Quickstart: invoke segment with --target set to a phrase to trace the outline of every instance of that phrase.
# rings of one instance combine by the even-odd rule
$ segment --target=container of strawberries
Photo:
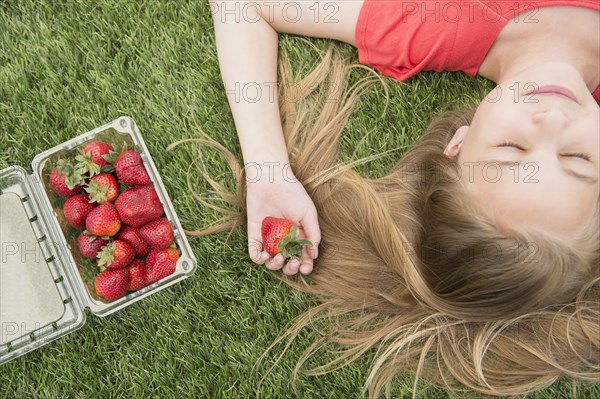
[[[196,267],[196,261],[155,165],[134,121],[124,116],[35,156],[32,162],[32,175],[17,165],[0,170],[0,365],[81,327],[85,322],[85,307],[96,316],[106,316],[191,275]]]

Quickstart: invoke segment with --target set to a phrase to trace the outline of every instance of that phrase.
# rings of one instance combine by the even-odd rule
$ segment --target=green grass
[[[183,145],[168,153],[163,148],[182,138],[198,137],[198,126],[240,155],[231,114],[221,85],[210,12],[206,1],[82,1],[22,1],[0,2],[0,169],[16,164],[30,170],[30,162],[36,154],[125,114],[131,116],[137,123],[158,168],[183,226],[187,229],[201,228],[216,217],[198,205],[186,192],[185,172],[198,150],[194,145]],[[80,330],[0,367],[0,398],[166,398],[170,397],[231,398],[265,397],[272,398],[357,398],[367,373],[369,361],[366,357],[343,369],[320,377],[301,376],[294,390],[288,379],[296,361],[311,342],[312,331],[303,332],[272,373],[259,383],[272,358],[254,370],[257,359],[294,318],[312,305],[312,299],[292,291],[263,268],[253,265],[247,257],[244,231],[238,231],[229,237],[225,234],[189,239],[199,264],[194,276],[103,319],[87,313],[87,322]],[[487,80],[448,73],[424,73],[404,85],[392,84],[388,112],[382,115],[383,91],[377,88],[370,91],[353,116],[343,140],[344,157],[352,154],[357,146],[359,157],[412,142],[426,125],[431,113],[450,102],[460,105],[471,104],[492,86]],[[306,42],[286,35],[281,42],[291,53],[295,69],[308,69],[317,58]],[[571,384],[564,382],[527,398],[550,399],[571,397]],[[395,155],[358,168],[365,173],[381,174],[395,161]],[[411,378],[399,378],[393,390],[394,397],[407,398],[411,395]],[[418,398],[449,398],[444,391],[422,384]],[[205,154],[210,172],[217,175],[226,171],[225,163],[217,157]],[[597,385],[580,388],[581,398],[600,398]],[[328,41],[314,39],[314,43],[323,49]],[[199,179],[193,181],[198,191],[205,187]],[[345,51],[355,51],[341,44]]]

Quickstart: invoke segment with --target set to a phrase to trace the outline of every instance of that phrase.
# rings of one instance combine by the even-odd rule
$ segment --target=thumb
[[[263,250],[263,245],[260,238],[260,230],[257,231],[256,227],[249,223],[248,228],[248,253],[253,262],[257,264],[261,264],[265,263],[269,256],[267,252]]]

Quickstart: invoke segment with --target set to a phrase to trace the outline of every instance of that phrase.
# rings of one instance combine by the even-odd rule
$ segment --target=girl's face
[[[460,128],[444,152],[448,156],[456,157],[461,167],[462,179],[468,188],[482,203],[499,225],[509,227],[533,226],[548,233],[564,237],[572,236],[582,230],[588,223],[598,205],[600,194],[600,109],[580,75],[569,65],[557,63],[527,69],[514,76],[512,82],[502,82],[486,96],[478,108],[471,125]]]

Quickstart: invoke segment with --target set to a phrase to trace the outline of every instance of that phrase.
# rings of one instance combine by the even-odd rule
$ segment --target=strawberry
[[[120,240],[114,240],[103,247],[97,256],[97,262],[98,266],[111,270],[123,268],[129,265],[135,257],[135,251],[127,242]]]
[[[135,256],[139,258],[146,257],[152,248],[144,239],[140,233],[139,229],[125,224],[124,223],[115,238],[125,241],[130,244],[133,248],[135,252]]]
[[[139,231],[144,240],[154,248],[159,249],[165,249],[169,247],[173,241],[174,235],[171,225],[167,218],[164,217],[149,223],[141,227]]]
[[[78,237],[78,247],[83,257],[90,258],[96,258],[97,254],[108,242],[101,238],[94,235],[91,235],[84,231]]]
[[[129,273],[128,269],[124,268],[123,269],[111,270],[106,270],[100,273],[96,278],[94,282],[96,293],[108,300],[115,300],[121,298],[126,294],[129,283]]]
[[[134,291],[142,288],[146,286],[146,282],[144,278],[145,264],[144,260],[140,259],[136,259],[128,266],[129,276],[129,280],[128,291]]]
[[[176,264],[179,257],[177,249],[173,248],[168,248],[163,250],[152,249],[149,254],[146,260],[146,267],[144,275],[144,279],[148,285],[174,273],[176,269]]]
[[[65,201],[63,208],[64,215],[67,221],[72,227],[79,228],[86,228],[86,216],[97,206],[94,204],[89,202],[89,198],[83,194],[76,194]]]
[[[83,153],[93,162],[102,167],[108,165],[108,163],[105,156],[109,154],[112,151],[114,151],[114,147],[107,143],[98,141],[94,141],[85,145],[83,149]]]
[[[62,159],[57,162],[57,167],[52,170],[49,178],[51,186],[55,192],[61,196],[68,197],[79,193],[83,188],[81,185],[83,182],[79,175],[76,175],[74,167],[68,160]]]
[[[268,216],[262,220],[262,236],[264,249],[272,256],[281,253],[286,258],[299,259],[304,245],[313,245],[309,240],[297,240],[298,229],[292,220]]]
[[[126,224],[135,227],[140,227],[161,217],[163,213],[163,207],[153,186],[149,185],[146,186],[135,186],[127,189],[121,193],[115,202],[115,206],[122,221]]]
[[[91,178],[85,190],[90,196],[90,201],[100,203],[111,202],[111,203],[115,201],[119,194],[119,186],[116,178],[112,174],[106,173],[101,173]]]
[[[86,227],[89,233],[103,237],[108,237],[113,236],[118,232],[121,227],[121,221],[119,218],[119,214],[113,205],[109,203],[105,203],[98,206],[87,215],[86,222]]]
[[[141,157],[139,153],[134,150],[129,150],[124,152],[118,157],[114,163],[114,167],[118,177],[121,182],[128,185],[146,185],[150,182],[150,178],[146,170]]]

